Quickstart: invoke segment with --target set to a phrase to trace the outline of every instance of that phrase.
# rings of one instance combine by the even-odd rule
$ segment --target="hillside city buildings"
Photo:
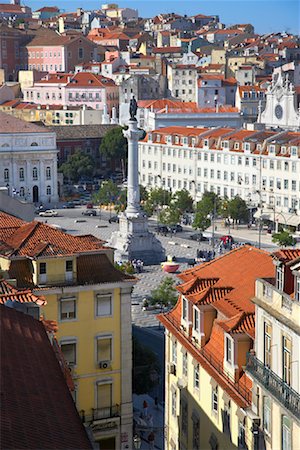
[[[210,14],[181,15],[174,12],[162,12],[144,19],[143,12],[110,2],[94,10],[85,5],[72,11],[63,11],[59,3],[55,6],[41,5],[35,12],[18,0],[5,1],[0,4],[0,298],[5,358],[0,362],[6,378],[3,389],[4,411],[0,425],[7,432],[2,444],[8,449],[41,447],[62,448],[94,448],[118,450],[148,445],[149,428],[141,435],[140,421],[133,417],[131,292],[138,280],[114,267],[115,251],[103,240],[89,234],[75,237],[39,220],[32,221],[34,208],[55,208],[71,198],[74,189],[98,186],[110,179],[125,184],[126,161],[99,149],[107,132],[120,133],[118,126],[127,127],[129,119],[136,115],[139,139],[138,173],[131,170],[131,178],[148,190],[162,187],[168,194],[187,189],[195,206],[206,192],[213,192],[227,202],[240,196],[246,203],[249,229],[254,224],[261,231],[266,222],[270,230],[290,229],[298,238],[300,229],[300,38],[288,30],[259,34],[244,12],[243,20],[228,26],[212,7]],[[179,273],[178,303],[159,318],[165,329],[165,393],[164,416],[164,442],[166,450],[212,449],[299,450],[299,248],[287,248],[269,252],[247,245]],[[60,168],[79,152],[92,164],[91,179],[80,174],[77,186]],[[136,222],[137,238],[147,220],[141,212]],[[83,220],[80,208],[69,213]],[[130,196],[133,204],[137,197],[131,184]],[[47,427],[41,417],[51,412]],[[47,359],[45,367],[39,363],[40,354]],[[109,192],[110,207],[116,194]],[[36,403],[37,391],[44,403]],[[157,284],[154,271],[151,286]],[[60,406],[56,388],[64,404]]]

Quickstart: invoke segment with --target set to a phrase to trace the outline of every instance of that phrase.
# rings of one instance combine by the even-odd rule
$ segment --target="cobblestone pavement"
[[[76,208],[76,210],[59,210],[59,216],[45,219],[41,217],[37,219],[50,224],[55,224],[62,227],[68,232],[72,234],[92,234],[101,239],[108,241],[112,232],[118,229],[118,224],[114,223],[110,224],[107,219],[96,217],[82,217],[83,208]],[[150,294],[152,290],[156,287],[165,276],[169,276],[173,277],[177,280],[176,274],[165,274],[159,265],[145,266],[143,273],[137,275],[139,280],[134,288],[132,296],[132,320],[135,325],[142,327],[151,327],[158,326],[158,322],[156,316],[160,311],[156,310],[152,311],[143,311],[142,306],[142,302],[144,297]],[[178,233],[178,235],[172,236],[157,236],[161,241],[167,255],[175,256],[180,265],[179,271],[182,271],[188,268],[188,260],[195,258],[197,249],[210,249],[209,244],[205,242],[200,244],[183,237],[189,233]],[[247,237],[249,233],[244,232]]]

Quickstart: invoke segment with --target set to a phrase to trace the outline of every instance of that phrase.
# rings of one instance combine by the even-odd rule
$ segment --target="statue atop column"
[[[130,120],[136,121],[137,119],[136,120],[137,107],[137,103],[134,96],[133,97],[130,101],[129,114],[130,112]]]

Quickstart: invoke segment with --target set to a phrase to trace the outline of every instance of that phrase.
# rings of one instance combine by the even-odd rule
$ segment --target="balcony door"
[[[97,415],[99,419],[111,417],[112,397],[112,383],[110,382],[108,383],[98,383],[97,386]]]

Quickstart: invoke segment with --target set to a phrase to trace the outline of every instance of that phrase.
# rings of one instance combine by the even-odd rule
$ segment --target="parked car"
[[[40,211],[39,216],[44,217],[54,217],[58,216],[58,215],[57,211],[51,210],[47,210],[43,212],[41,212]]]
[[[67,209],[71,209],[75,208],[75,203],[71,201],[68,202],[64,203],[66,204],[63,204],[62,208]]]
[[[95,216],[97,215],[97,211],[94,209],[86,209],[88,210],[84,210],[82,213],[82,215],[87,216]]]
[[[111,217],[110,216],[109,223],[114,223],[112,222],[119,223],[119,217],[116,215],[115,215]]]
[[[203,233],[199,232],[200,233],[195,233],[189,236],[189,240],[190,239],[194,241],[203,242],[203,241],[207,241],[210,239],[207,237],[203,236]]]
[[[156,226],[154,230],[159,234],[163,234],[164,235],[168,233],[169,231],[167,226],[163,225],[160,225]]]
[[[177,224],[175,225],[169,226],[168,228],[169,232],[174,233],[181,232],[183,231],[183,227],[179,224]]]
[[[93,203],[87,203],[86,208],[89,209],[93,209],[94,206]]]

